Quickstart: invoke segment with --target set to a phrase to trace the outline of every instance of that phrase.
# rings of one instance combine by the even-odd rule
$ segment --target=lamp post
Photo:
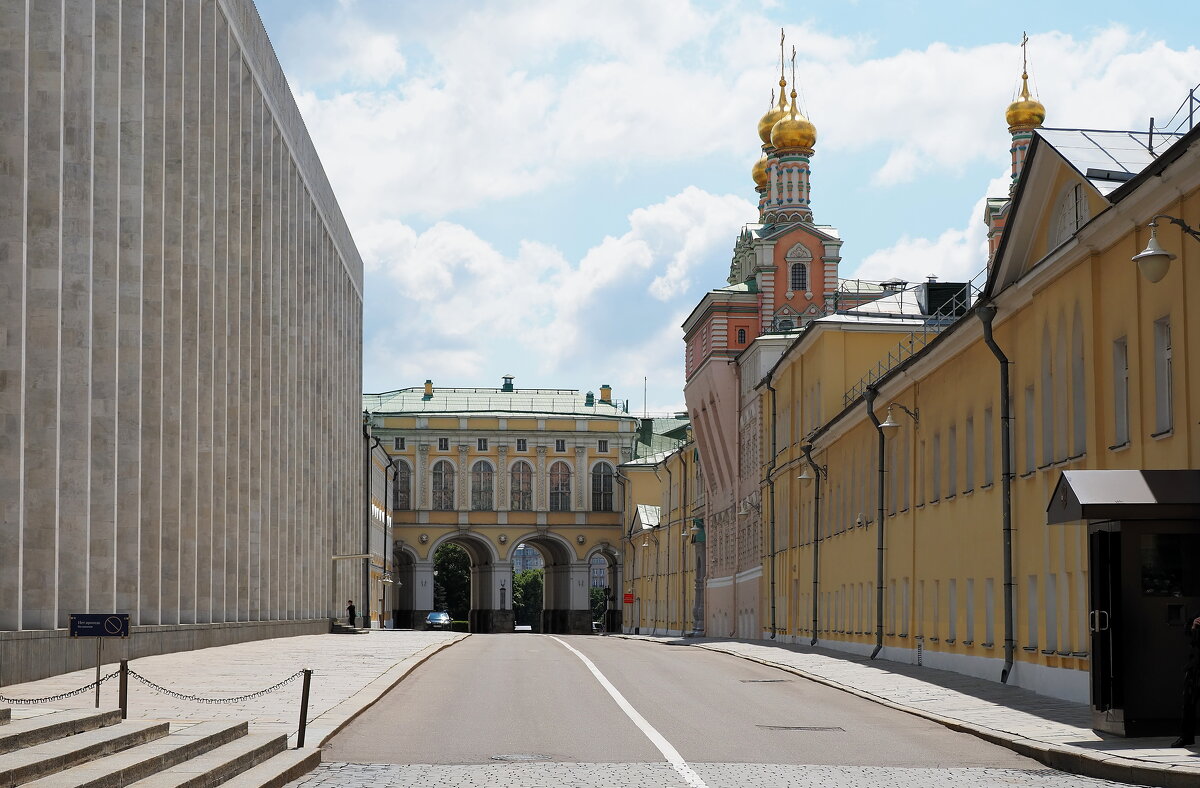
[[[809,645],[816,645],[818,640],[819,586],[819,567],[820,523],[821,481],[828,478],[828,467],[817,464],[812,457],[813,444],[807,442],[800,446],[808,465],[797,478],[803,483],[815,482],[813,505],[812,596],[812,637]]]
[[[1200,230],[1195,229],[1179,218],[1162,214],[1153,217],[1147,226],[1152,230],[1146,249],[1132,258],[1137,264],[1144,278],[1153,284],[1161,281],[1167,273],[1170,263],[1177,256],[1162,248],[1157,239],[1158,220],[1163,219],[1180,227],[1183,232],[1200,242]]]

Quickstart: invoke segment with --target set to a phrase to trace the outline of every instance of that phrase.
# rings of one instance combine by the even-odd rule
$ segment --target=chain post
[[[312,673],[312,669],[304,669],[298,733],[297,742],[297,750],[304,746],[305,738],[309,697],[310,685]]]
[[[128,709],[128,660],[122,659],[120,662],[119,685],[119,704],[121,711],[121,718],[126,720]]]

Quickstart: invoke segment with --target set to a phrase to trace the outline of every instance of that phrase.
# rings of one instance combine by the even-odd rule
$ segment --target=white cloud
[[[753,206],[738,197],[713,195],[691,186],[661,202],[632,212],[626,233],[602,239],[574,263],[549,246],[532,241],[521,242],[515,255],[507,256],[462,225],[440,222],[421,233],[393,219],[364,227],[357,235],[367,271],[368,296],[385,312],[368,342],[367,389],[387,389],[433,376],[476,386],[481,373],[504,358],[517,359],[524,371],[541,379],[568,377],[602,369],[628,385],[633,376],[664,372],[678,377],[676,391],[682,388],[679,360],[683,352],[679,325],[699,293],[690,276],[697,267],[720,270],[727,261],[729,244]],[[625,304],[633,304],[638,320],[614,319]],[[494,369],[496,379],[506,370]]]

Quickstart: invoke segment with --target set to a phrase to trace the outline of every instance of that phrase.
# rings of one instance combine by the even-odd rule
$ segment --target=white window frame
[[[1114,443],[1110,448],[1116,449],[1126,446],[1130,441],[1129,420],[1129,379],[1128,356],[1128,341],[1126,336],[1122,336],[1112,341],[1113,369],[1112,377],[1113,389]]]
[[[516,451],[521,452],[527,451],[527,439],[523,438],[517,438],[516,441]]]
[[[406,442],[404,437],[393,437],[393,451],[401,451],[405,450],[406,446]]]
[[[566,452],[566,439],[555,439],[555,452]]]
[[[442,438],[438,438],[438,451],[449,451],[449,437],[444,437]]]
[[[598,439],[598,453],[607,453],[609,450],[609,441],[606,439]]]
[[[477,438],[477,451],[488,451],[488,438]]]
[[[495,487],[494,476],[495,470],[491,464],[485,460],[478,460],[471,466],[471,511],[493,511],[495,507]]]

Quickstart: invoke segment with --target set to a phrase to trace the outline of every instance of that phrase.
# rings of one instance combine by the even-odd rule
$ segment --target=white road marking
[[[577,656],[585,665],[623,711],[663,755],[666,760],[681,776],[690,788],[708,788],[701,777],[693,771],[680,754],[623,696],[609,680],[604,676],[590,659],[573,647],[557,637],[550,636]]]

